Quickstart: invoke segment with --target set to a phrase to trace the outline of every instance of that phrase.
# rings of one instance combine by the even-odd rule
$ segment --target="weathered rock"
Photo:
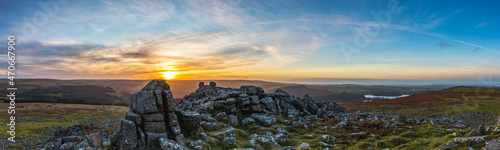
[[[281,89],[277,89],[274,94],[275,94],[276,97],[288,97],[289,95],[290,94],[286,93],[287,92]]]
[[[223,142],[229,145],[235,145],[236,143],[236,139],[233,137],[227,137],[223,139]]]
[[[275,136],[274,138],[272,134],[273,133],[267,132],[263,135],[262,135],[258,138],[261,142],[266,143],[268,143],[275,146],[280,146],[278,142],[276,142]]]
[[[500,150],[500,139],[495,139],[497,140],[489,140],[485,142],[485,149],[488,150]]]
[[[433,119],[430,120],[432,126],[433,125],[439,125],[439,122],[437,120]]]
[[[283,115],[286,117],[290,118],[294,118],[298,116],[299,114],[298,110],[296,110],[293,106],[288,103],[283,101],[282,103],[281,101],[281,107],[283,111]]]
[[[277,119],[276,118],[275,116],[270,116],[260,115],[255,113],[250,116],[258,122],[265,126],[270,126],[275,123]]]
[[[477,143],[482,142],[486,140],[487,136],[477,136],[473,137],[455,137],[454,140],[456,142],[462,143],[470,141],[472,142],[476,142]]]
[[[288,146],[286,147],[279,149],[281,150],[296,150],[296,148],[292,146]]]
[[[142,123],[142,119],[141,116],[135,113],[131,110],[130,110],[126,112],[125,118],[126,120],[130,120],[136,123],[137,125]]]
[[[457,143],[453,142],[450,142],[445,145],[439,148],[439,150],[443,150],[450,149],[454,148],[458,146]]]
[[[141,128],[137,128],[138,138],[138,144],[137,148],[142,149],[146,149],[147,145],[146,140],[146,134],[143,132]]]
[[[160,138],[159,141],[160,146],[162,150],[188,150],[174,141],[172,140],[167,139],[169,138]]]
[[[103,140],[99,132],[96,132],[89,134],[90,135],[86,136],[86,138],[87,141],[90,146],[90,147],[98,149],[100,149],[104,148],[103,144]]]
[[[56,138],[56,139],[52,141],[52,142],[45,145],[45,149],[50,150],[56,150],[60,149],[61,144],[62,146],[62,142],[61,138]]]
[[[248,95],[256,95],[260,96],[264,94],[264,90],[260,87],[258,87],[246,85],[247,86],[241,86],[239,89],[240,92]]]
[[[144,122],[143,124],[145,132],[154,132],[158,133],[165,132],[167,131],[166,126],[164,122]]]
[[[249,117],[246,118],[242,120],[242,124],[248,124],[256,122],[255,121],[253,118]]]
[[[212,122],[217,122],[217,119],[216,119],[209,114],[207,113],[204,113],[200,114],[201,119],[205,121]]]
[[[77,142],[77,143],[82,141],[84,140],[82,137],[78,136],[68,136],[66,137],[62,137],[61,139],[62,143],[73,142]]]
[[[202,89],[204,86],[204,82],[200,82],[199,85],[199,89]]]
[[[79,150],[92,150],[94,149],[89,146],[91,145],[89,145],[87,140],[83,140],[82,142],[76,144],[73,148]]]
[[[157,114],[146,114],[142,115],[143,120],[142,118],[142,120],[145,122],[164,122],[165,118],[164,120],[164,115],[159,113],[155,113]]]
[[[277,113],[278,109],[277,108],[276,102],[270,97],[267,97],[260,99],[261,103],[263,103],[266,107],[266,109],[274,113]]]
[[[155,97],[152,91],[141,91],[138,93],[131,97],[135,97],[134,101],[130,102],[135,104],[131,105],[132,106],[132,110],[141,114],[153,113],[157,113],[159,112],[158,107],[156,102]]]
[[[298,148],[305,148],[309,147],[309,144],[307,143],[302,143],[300,144],[299,144]]]
[[[194,141],[189,144],[189,146],[195,148],[196,149],[200,149],[198,148],[202,149],[204,147],[202,146],[205,142],[201,140],[196,140],[198,141]]]
[[[162,144],[158,141],[162,138],[166,138],[168,137],[167,133],[158,133],[150,132],[146,132],[146,147],[152,149],[160,149],[161,146],[159,145]]]
[[[229,115],[228,118],[229,116],[230,124],[234,125],[238,125],[239,123],[239,121],[236,115]]]
[[[216,83],[212,81],[210,81],[209,86],[214,87],[216,86]]]
[[[67,142],[63,144],[58,148],[61,150],[73,150],[74,146],[75,148],[76,142]]]
[[[117,142],[119,142],[115,144],[121,149],[132,149],[136,147],[138,143],[137,138],[137,133],[135,123],[129,120],[121,120],[120,127],[120,128],[117,135],[114,135],[119,137]]]
[[[307,106],[307,108],[306,109],[313,114],[318,114],[319,108],[312,98],[307,94],[306,94],[302,100]]]
[[[154,79],[156,80],[151,80],[146,86],[141,89],[141,91],[151,91],[158,90],[162,91],[169,90],[170,92],[170,87],[166,82],[165,80],[161,79]]]
[[[470,134],[474,136],[481,135],[482,132],[484,131],[485,125],[479,125],[479,126],[475,128],[475,129],[470,132]]]
[[[257,147],[257,144],[255,140],[249,140],[249,145],[254,148]]]
[[[235,136],[236,133],[234,128],[232,127],[229,128],[229,129],[215,133],[213,136],[220,136],[227,137],[231,137]]]
[[[182,124],[181,129],[182,129],[184,133],[189,133],[194,131],[198,131],[199,127],[200,129],[201,118],[199,113],[194,111],[180,111],[178,114],[178,116],[180,124]]]

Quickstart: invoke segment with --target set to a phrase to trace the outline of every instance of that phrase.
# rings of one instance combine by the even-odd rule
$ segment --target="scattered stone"
[[[479,126],[475,128],[475,129],[470,132],[470,134],[474,136],[481,135],[482,132],[484,131],[485,125],[479,125]]]
[[[233,125],[238,125],[239,123],[239,121],[236,115],[230,115],[228,116],[230,120],[230,123]]]
[[[470,141],[472,142],[476,142],[477,143],[482,142],[486,140],[487,136],[477,136],[473,137],[455,137],[454,140],[456,142],[462,143]]]
[[[309,144],[307,143],[302,143],[297,147],[300,148],[305,148],[309,147]]]
[[[458,146],[457,143],[453,142],[450,142],[440,148],[438,149],[441,150],[450,149],[454,148]]]
[[[229,145],[235,145],[236,143],[236,139],[233,137],[228,137],[226,138],[225,139],[224,137],[223,142]]]
[[[253,118],[249,117],[246,118],[242,120],[242,124],[246,125],[247,124],[254,123],[255,121]]]
[[[274,116],[270,116],[260,115],[255,113],[250,116],[255,119],[258,122],[265,126],[270,126],[276,122],[276,118]]]
[[[174,141],[167,138],[160,138],[159,141],[160,146],[162,150],[188,150]]]
[[[229,128],[229,129],[215,133],[213,136],[220,136],[227,137],[231,137],[235,136],[235,132],[236,133],[234,128],[232,127]]]
[[[500,148],[500,139],[495,139],[497,140],[489,140],[485,142],[485,149],[488,150],[499,150]]]

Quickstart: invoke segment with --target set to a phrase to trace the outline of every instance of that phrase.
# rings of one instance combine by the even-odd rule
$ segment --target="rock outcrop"
[[[233,145],[237,143],[235,137],[236,131],[231,125],[258,123],[264,126],[271,126],[278,121],[279,116],[295,120],[298,118],[317,118],[318,115],[324,114],[330,116],[334,116],[346,113],[344,108],[335,103],[326,103],[319,105],[309,96],[305,95],[301,98],[295,97],[280,89],[277,90],[273,93],[265,93],[263,88],[254,86],[242,86],[238,89],[217,87],[215,82],[210,82],[209,86],[201,82],[198,89],[189,95],[185,96],[181,102],[175,103],[169,85],[163,80],[157,79],[150,82],[139,92],[131,96],[130,105],[130,110],[125,114],[125,119],[120,121],[120,128],[111,139],[111,144],[119,149],[184,149],[185,143],[183,134],[196,135],[201,126],[204,130],[217,131],[212,137],[221,137],[226,145]],[[263,135],[258,139],[268,141],[274,145],[278,145],[283,144],[289,135],[284,130],[275,135],[269,134]],[[204,134],[197,134],[205,140],[194,143],[190,142],[190,147],[194,147],[201,150],[203,143],[213,140]],[[237,115],[248,116],[240,121]],[[221,122],[221,121],[229,122],[227,124]]]
[[[309,96],[307,94],[300,98],[288,94],[286,91],[279,89],[272,93],[265,93],[263,88],[254,86],[242,86],[238,89],[218,87],[212,81],[210,85],[205,85],[201,82],[198,89],[194,92],[184,97],[177,107],[183,111],[195,111],[201,113],[210,112],[214,110],[220,110],[229,114],[241,114],[245,115],[255,113],[261,113],[281,115],[282,116],[292,118],[300,116],[319,115],[323,113],[333,116],[342,113],[346,113],[345,109],[336,103],[325,103],[320,106]]]
[[[150,81],[140,92],[131,96],[130,109],[126,114],[125,119],[121,121],[120,129],[116,133],[111,139],[112,145],[120,149],[159,149],[165,146],[160,144],[160,138],[166,138],[171,139],[181,146],[185,145],[185,140],[181,130],[176,112],[174,99],[170,90],[170,86],[163,80],[158,79]]]

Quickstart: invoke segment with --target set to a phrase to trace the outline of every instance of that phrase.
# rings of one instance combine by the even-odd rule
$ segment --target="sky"
[[[204,79],[288,81],[314,79],[360,79],[423,80],[432,81],[451,80],[456,81],[499,82],[500,76],[500,14],[497,8],[500,2],[494,1],[390,1],[312,0],[253,1],[241,0],[224,1],[213,0],[179,1],[157,0],[88,0],[84,1],[68,0],[48,0],[32,1],[0,1],[0,30],[2,54],[7,54],[7,37],[13,34],[16,38],[16,74],[18,78],[89,79],[149,79],[158,78],[195,80]],[[7,68],[8,63],[1,63],[0,67]],[[1,61],[7,62],[7,57],[0,57]]]

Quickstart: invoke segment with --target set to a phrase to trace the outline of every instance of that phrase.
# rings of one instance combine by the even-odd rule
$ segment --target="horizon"
[[[12,19],[0,23],[0,33],[4,38],[0,43],[0,47],[6,49],[6,38],[10,35],[16,35],[17,78],[73,79],[89,79],[146,80],[158,78],[178,80],[254,80],[276,82],[292,82],[312,84],[329,84],[338,82],[404,84],[438,84],[442,83],[471,84],[488,86],[500,85],[500,36],[500,18],[495,13],[495,1],[470,2],[466,1],[441,2],[369,1],[350,2],[346,1],[270,1],[213,1],[200,2],[188,1],[70,1],[49,1],[40,3],[35,1],[0,1],[0,17]],[[7,68],[8,63],[1,63],[1,67]],[[7,57],[0,57],[0,61],[7,61]]]

